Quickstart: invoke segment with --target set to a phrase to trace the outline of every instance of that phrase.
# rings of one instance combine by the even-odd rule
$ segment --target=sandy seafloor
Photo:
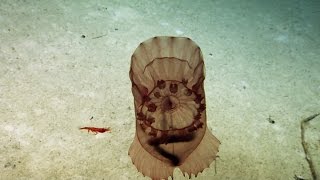
[[[133,139],[135,131],[135,121],[131,83],[128,75],[131,55],[139,43],[151,37],[163,35],[189,37],[201,47],[205,59],[206,71],[205,85],[207,106],[208,127],[221,142],[217,161],[198,175],[197,179],[292,179],[296,176],[301,178],[313,179],[301,144],[300,121],[304,118],[320,112],[320,2],[315,0],[259,1],[222,0],[210,1],[153,1],[143,0],[121,1],[67,1],[59,0],[53,1],[1,0],[0,9],[0,179],[149,179],[138,172],[128,155],[128,149]],[[320,116],[306,124],[305,135],[318,178],[320,174]],[[83,126],[111,127],[112,132],[95,135],[77,129]],[[177,168],[174,173],[174,179],[187,179]],[[274,125],[267,120],[269,116],[274,120]]]

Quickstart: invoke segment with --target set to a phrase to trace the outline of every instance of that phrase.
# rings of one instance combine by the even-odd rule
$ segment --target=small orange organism
[[[89,133],[90,131],[94,133],[95,135],[99,133],[102,133],[111,131],[110,127],[106,128],[102,128],[92,127],[82,127],[78,129],[82,130],[85,129],[86,131],[87,129]]]

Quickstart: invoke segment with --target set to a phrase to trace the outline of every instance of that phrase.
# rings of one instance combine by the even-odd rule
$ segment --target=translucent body
[[[136,132],[135,139],[129,150],[129,154],[137,168],[140,172],[154,179],[165,179],[171,176],[175,167],[180,168],[183,172],[192,173],[196,175],[209,165],[215,159],[220,142],[208,131],[206,123],[206,106],[203,82],[205,77],[203,57],[200,49],[193,41],[188,38],[178,37],[155,37],[141,43],[135,51],[132,57],[130,73],[130,78],[132,82],[132,92],[134,97],[134,101],[136,118]]]

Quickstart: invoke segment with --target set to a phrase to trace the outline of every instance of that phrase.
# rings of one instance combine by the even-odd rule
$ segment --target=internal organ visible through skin
[[[197,129],[202,128],[203,124],[200,120],[201,114],[205,109],[205,105],[202,101],[203,97],[185,86],[187,81],[180,82],[176,81],[170,81],[158,80],[157,85],[148,95],[144,97],[144,101],[141,107],[137,118],[143,130],[148,134],[154,137],[154,138],[158,138],[159,144],[178,141],[179,139],[183,140],[186,135],[191,133]]]

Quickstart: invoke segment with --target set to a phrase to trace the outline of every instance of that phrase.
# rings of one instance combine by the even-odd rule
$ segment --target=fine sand
[[[198,175],[197,179],[269,179],[320,178],[320,115],[303,124],[304,139],[301,138],[300,122],[304,119],[320,112],[320,2],[315,0],[307,1],[244,1],[236,0],[224,1],[220,0],[212,1],[151,1],[147,0],[69,1],[58,0],[50,1],[2,0],[0,6],[0,179],[149,179],[138,172],[128,155],[128,150],[133,140],[135,131],[135,122],[133,100],[129,76],[130,58],[136,47],[143,41],[154,36],[180,36],[189,37],[201,47],[206,67],[205,89],[206,93],[208,127],[221,142],[217,160],[208,168]],[[112,131],[95,135],[79,128],[85,126],[110,127]],[[174,179],[187,179],[177,168],[174,172]],[[308,152],[308,163],[302,141]]]

